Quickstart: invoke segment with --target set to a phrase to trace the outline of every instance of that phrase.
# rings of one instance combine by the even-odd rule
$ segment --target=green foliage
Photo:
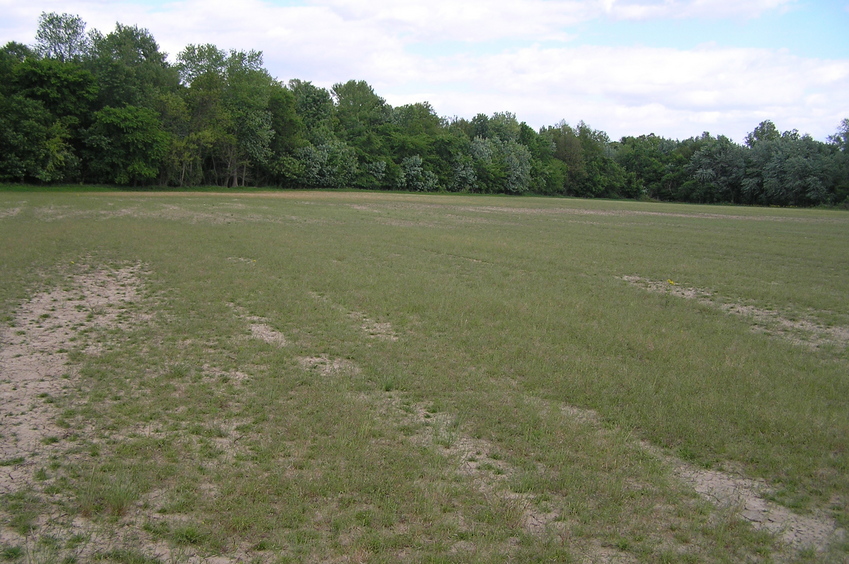
[[[470,119],[441,117],[428,101],[392,107],[364,80],[350,80],[326,89],[296,78],[281,84],[266,72],[261,51],[223,50],[212,44],[188,44],[171,65],[148,29],[118,23],[111,33],[86,32],[86,24],[77,15],[41,13],[34,48],[10,41],[0,52],[0,94],[9,110],[1,118],[0,180],[49,183],[83,180],[123,184],[243,187],[247,186],[314,187],[528,194],[791,206],[849,204],[849,119],[844,120],[826,144],[794,131],[781,134],[773,122],[765,119],[740,144],[708,133],[681,141],[646,135],[611,141],[607,134],[579,121],[574,127],[564,122],[535,131],[511,112],[479,113]],[[128,112],[130,122],[123,128],[114,120],[114,112]]]
[[[104,36],[98,33],[93,34],[93,46],[87,64],[97,77],[100,88],[99,102],[101,106],[119,107],[123,105],[130,105],[144,107],[153,107],[161,93],[175,91],[178,84],[178,72],[166,62],[166,54],[161,52],[157,43],[148,30],[132,26],[126,26],[119,23],[113,31]]]
[[[87,51],[90,46],[89,40],[85,32],[86,23],[78,16],[65,13],[59,14],[54,12],[48,13],[42,12],[38,21],[35,50],[43,57],[57,60],[62,62],[80,59]]]
[[[0,167],[0,180],[5,181],[49,182],[60,181],[74,175],[78,162],[77,158],[69,144],[69,131],[63,121],[55,121],[52,115],[44,107],[43,103],[20,96],[7,97],[0,95]]]
[[[94,106],[94,102],[97,96],[98,88],[94,75],[75,62],[64,62],[52,59],[41,59],[27,58],[15,67],[12,74],[12,90],[18,95],[41,102],[48,111],[57,118],[73,119],[76,123],[86,123],[87,116]]]
[[[107,107],[95,113],[93,126],[87,131],[85,142],[91,155],[90,162],[91,172],[98,181],[124,185],[131,184],[136,185],[148,183],[158,177],[161,164],[168,148],[168,135],[162,130],[160,121],[154,110],[132,106],[120,108]]]
[[[348,186],[354,179],[357,172],[357,159],[355,151],[341,140],[317,146],[309,145],[300,149],[296,153],[303,167],[300,179],[305,186],[340,188]]]
[[[744,149],[723,136],[710,140],[694,154],[687,166],[687,170],[695,181],[692,185],[692,189],[684,196],[684,200],[704,203],[727,202],[735,203],[739,202],[742,184],[745,173],[745,154]]]

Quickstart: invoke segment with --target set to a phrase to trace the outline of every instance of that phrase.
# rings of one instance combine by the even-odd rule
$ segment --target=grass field
[[[849,235],[849,213],[825,210],[766,209],[579,200],[342,192],[158,193],[0,191],[0,562],[606,562],[849,562]]]

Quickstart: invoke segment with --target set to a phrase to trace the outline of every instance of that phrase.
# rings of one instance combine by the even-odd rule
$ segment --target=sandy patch
[[[508,487],[508,479],[516,473],[515,468],[496,454],[497,450],[489,441],[470,437],[463,433],[456,419],[445,413],[432,413],[423,405],[402,406],[396,396],[388,400],[395,413],[399,415],[405,424],[412,424],[421,427],[421,431],[411,438],[414,443],[430,446],[442,455],[456,462],[455,473],[468,478],[475,488],[493,503],[507,504],[516,515],[517,522],[527,533],[539,537],[562,531],[565,527],[565,522],[559,520],[560,514],[555,511],[549,511],[533,494],[512,492]]]
[[[22,208],[18,207],[14,208],[9,208],[0,210],[0,219],[12,217],[16,216],[20,213]]]
[[[0,525],[0,546],[20,548],[24,562],[89,562],[112,551],[119,551],[121,562],[128,558],[155,558],[162,562],[212,563],[269,562],[270,557],[249,551],[249,547],[236,547],[228,551],[228,556],[202,556],[193,546],[175,546],[145,530],[144,525],[163,518],[176,525],[188,523],[189,517],[177,514],[159,515],[156,511],[164,501],[161,490],[150,491],[118,517],[99,523],[68,512],[66,494],[46,493],[54,478],[37,478],[37,472],[49,467],[50,457],[86,456],[68,454],[68,431],[55,422],[59,414],[51,398],[59,399],[76,384],[78,367],[68,358],[71,348],[91,351],[86,331],[129,327],[147,319],[147,315],[135,312],[134,303],[141,300],[140,290],[144,273],[140,264],[117,269],[99,268],[68,278],[61,288],[37,294],[19,307],[13,326],[0,330],[0,412],[2,426],[0,441],[0,493],[29,495],[37,504],[33,530],[26,534]],[[242,450],[243,434],[235,429],[247,420],[233,419],[209,423],[215,428],[205,436],[189,436],[187,440],[208,441],[221,451],[225,461],[232,461]],[[206,366],[211,374],[239,378],[239,372],[225,372]],[[198,487],[208,496],[216,496],[214,485],[202,484]],[[0,505],[0,522],[6,523],[10,514]],[[85,435],[90,429],[75,428],[74,433]],[[151,437],[150,430],[140,429],[140,433]]]
[[[255,323],[249,326],[253,338],[261,340],[269,344],[284,347],[287,343],[285,336],[268,325],[264,323]]]
[[[32,472],[45,464],[50,454],[54,454],[65,448],[61,444],[70,432],[56,424],[54,401],[68,393],[77,375],[76,368],[68,359],[70,349],[77,345],[76,336],[82,331],[98,328],[113,328],[128,322],[128,318],[122,319],[122,311],[137,299],[142,271],[140,264],[115,270],[99,269],[71,277],[63,288],[37,294],[19,308],[13,326],[0,330],[0,410],[3,430],[0,439],[0,461],[21,460],[0,474],[0,492],[12,493],[32,485]],[[84,352],[97,353],[97,347],[89,347]]]
[[[285,335],[275,329],[268,324],[268,320],[262,317],[249,314],[243,307],[230,303],[228,305],[236,314],[239,318],[250,322],[249,328],[251,337],[279,347],[286,346],[288,342]]]
[[[845,538],[845,533],[832,518],[822,512],[817,512],[811,515],[798,515],[787,508],[766,499],[771,492],[767,482],[753,480],[726,472],[700,468],[668,455],[648,442],[642,441],[639,446],[670,465],[675,476],[694,489],[699,495],[719,508],[731,511],[747,521],[756,529],[766,531],[778,537],[793,550],[813,549],[819,552],[826,551],[831,544]],[[599,427],[601,420],[596,411],[563,405],[560,411],[578,422]]]
[[[242,263],[253,264],[257,262],[255,261],[257,260],[244,257],[228,257],[227,260],[231,262]]]
[[[647,279],[636,276],[624,276],[620,278],[635,286],[654,293],[663,293],[684,299],[695,300],[701,304],[716,308],[729,314],[745,317],[751,321],[755,332],[766,332],[789,341],[816,349],[824,345],[849,346],[849,327],[838,326],[828,327],[809,319],[792,319],[778,312],[753,306],[723,301],[709,290],[682,286],[670,280],[663,281]]]
[[[348,375],[354,375],[359,373],[359,367],[353,362],[347,359],[335,358],[330,358],[326,355],[318,355],[320,356],[300,357],[297,359],[302,369],[308,372],[316,373],[322,376],[331,376],[347,374]]]
[[[732,511],[750,523],[755,529],[769,532],[779,538],[793,550],[813,549],[820,553],[826,551],[830,545],[845,538],[845,531],[837,527],[836,522],[822,511],[817,511],[809,515],[800,515],[783,506],[765,499],[771,494],[771,489],[765,481],[754,480],[722,471],[700,468],[667,455],[652,445],[642,442],[642,447],[671,465],[677,477],[692,487],[699,495],[719,508]]]

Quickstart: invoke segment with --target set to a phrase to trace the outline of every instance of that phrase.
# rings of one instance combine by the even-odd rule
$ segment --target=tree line
[[[0,51],[0,181],[32,183],[95,183],[140,186],[260,186],[534,194],[618,198],[648,198],[669,201],[795,206],[849,204],[849,119],[844,119],[826,143],[794,131],[780,132],[771,121],[763,121],[739,144],[724,136],[704,134],[681,141],[650,135],[613,140],[581,121],[575,127],[564,122],[535,130],[511,113],[479,114],[470,119],[440,117],[428,102],[392,107],[365,82],[352,80],[326,89],[303,80],[278,81],[264,69],[262,52],[218,49],[215,45],[187,45],[171,64],[147,29],[119,24],[108,35],[87,27],[77,15],[41,13],[34,46],[9,41]]]

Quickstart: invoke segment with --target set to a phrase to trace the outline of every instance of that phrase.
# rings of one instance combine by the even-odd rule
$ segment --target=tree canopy
[[[793,130],[781,132],[771,120],[762,121],[741,142],[707,133],[684,140],[668,139],[651,134],[614,140],[580,120],[575,126],[564,122],[534,130],[508,111],[464,119],[440,117],[428,101],[393,107],[364,80],[340,82],[327,89],[294,77],[285,83],[272,77],[264,67],[262,52],[223,50],[212,44],[186,46],[171,63],[148,30],[120,24],[105,35],[71,14],[42,13],[32,47],[9,41],[0,51],[0,181],[33,182],[93,182],[140,186],[171,185],[266,186],[324,188],[355,187],[364,189],[558,195],[766,205],[849,205],[849,119],[844,119],[825,143]]]

